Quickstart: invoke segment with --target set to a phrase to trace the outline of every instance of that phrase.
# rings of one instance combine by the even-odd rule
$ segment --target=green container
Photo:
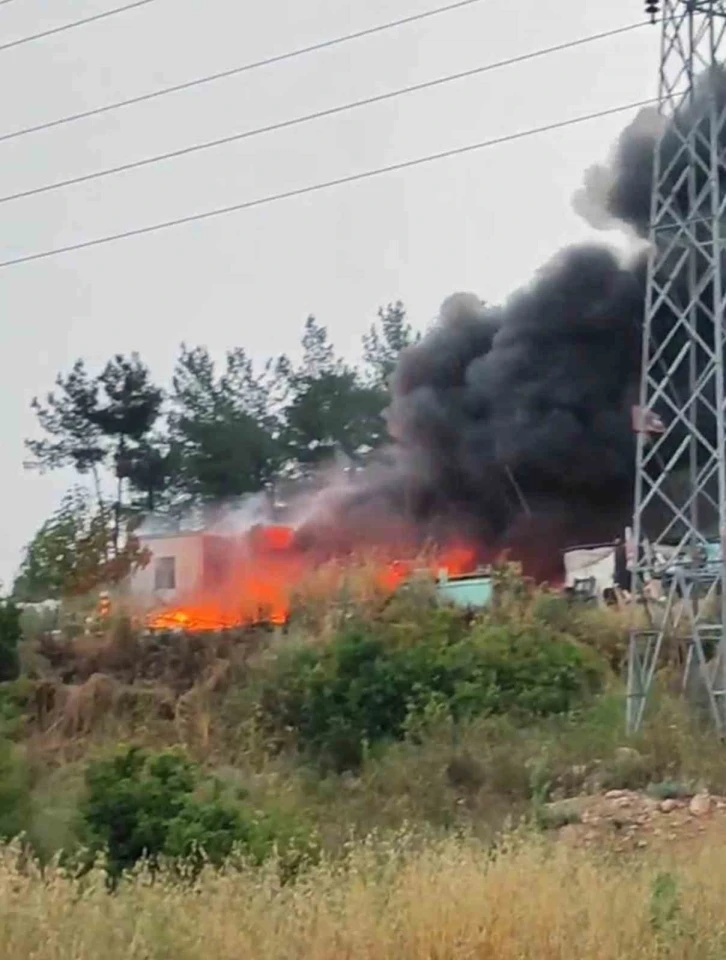
[[[474,574],[450,578],[445,575],[440,577],[437,584],[437,595],[442,602],[449,603],[459,607],[474,609],[483,609],[490,605],[493,595],[493,584],[492,579],[489,575]]]

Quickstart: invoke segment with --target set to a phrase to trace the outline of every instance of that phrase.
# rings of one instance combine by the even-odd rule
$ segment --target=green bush
[[[151,753],[133,747],[122,749],[113,756],[89,763],[86,772],[87,795],[81,803],[79,836],[90,860],[104,852],[110,880],[115,883],[124,871],[143,859],[153,868],[162,860],[172,859],[195,872],[204,862],[219,866],[235,851],[258,864],[275,852],[280,854],[286,868],[290,869],[314,849],[310,840],[298,827],[245,807],[222,796],[219,783],[204,776],[198,766],[175,751]]]
[[[33,691],[33,682],[25,676],[21,676],[15,680],[6,682],[0,682],[0,737],[7,737],[17,739],[18,735],[22,733]]]
[[[605,675],[604,665],[592,651],[542,624],[534,623],[506,627],[483,625],[474,629],[468,641],[461,644],[457,698],[460,703],[459,712],[469,715],[485,713],[497,714],[510,713],[525,718],[567,713],[587,695],[601,689]]]
[[[17,746],[6,740],[0,738],[0,839],[5,840],[14,839],[27,830],[30,819],[30,782],[27,767]]]
[[[17,679],[20,671],[20,665],[18,647],[22,635],[21,622],[21,609],[10,600],[0,600],[0,682]]]
[[[460,614],[450,611],[429,613],[430,630],[413,632],[385,622],[353,624],[324,648],[301,648],[280,657],[261,694],[261,713],[278,733],[293,732],[299,745],[338,770],[357,767],[362,760],[367,745],[402,738],[417,715],[447,712],[454,721],[484,714],[511,713],[526,718],[566,712],[602,684],[603,668],[597,656],[539,622],[504,627],[482,621],[469,630]]]

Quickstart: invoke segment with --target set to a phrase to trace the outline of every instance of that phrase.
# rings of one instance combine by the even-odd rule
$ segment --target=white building
[[[187,532],[138,534],[141,547],[150,551],[151,559],[147,566],[135,572],[130,579],[129,589],[134,598],[145,604],[153,605],[166,604],[182,596],[190,594],[204,582],[204,535],[194,531]]]
[[[151,607],[164,605],[193,596],[195,592],[220,585],[229,574],[238,555],[242,536],[259,524],[269,523],[271,512],[269,498],[263,494],[241,498],[239,502],[195,510],[180,520],[150,515],[136,532],[141,547],[149,551],[151,558],[147,566],[133,574],[128,583],[128,591],[135,601]]]

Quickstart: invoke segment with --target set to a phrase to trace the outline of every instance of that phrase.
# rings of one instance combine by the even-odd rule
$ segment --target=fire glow
[[[215,558],[204,584],[185,602],[154,613],[148,620],[148,627],[158,631],[210,632],[264,623],[281,626],[288,621],[295,596],[316,571],[324,565],[327,573],[323,589],[329,596],[334,594],[353,567],[361,566],[363,558],[353,553],[336,557],[324,556],[298,546],[293,528],[279,525],[255,528],[242,538],[218,538]],[[365,558],[375,589],[384,596],[392,594],[416,572],[424,569],[436,577],[443,571],[451,577],[473,572],[476,566],[475,549],[460,545],[452,545],[447,548],[427,554],[425,560],[413,549],[387,547],[367,554]]]

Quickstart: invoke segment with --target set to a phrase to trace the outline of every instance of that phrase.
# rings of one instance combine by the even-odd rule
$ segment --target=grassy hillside
[[[726,794],[724,752],[674,694],[665,668],[645,728],[634,740],[624,737],[622,673],[628,626],[620,614],[574,607],[502,571],[495,607],[478,617],[437,607],[425,582],[389,601],[359,583],[335,598],[301,597],[290,630],[148,636],[123,615],[90,635],[78,631],[76,611],[59,636],[28,622],[20,648],[21,676],[0,685],[0,835],[8,843],[0,857],[0,957],[172,956],[337,957],[536,957],[716,956],[723,943],[695,907],[719,901],[726,873],[709,862],[709,839],[722,829],[721,806],[699,821],[683,801],[678,817],[660,812],[660,802],[706,790]],[[691,865],[679,866],[638,833],[642,815],[667,818],[646,835],[666,839],[688,820],[699,853]],[[615,813],[582,814],[566,800],[616,790],[641,791],[612,799]]]

